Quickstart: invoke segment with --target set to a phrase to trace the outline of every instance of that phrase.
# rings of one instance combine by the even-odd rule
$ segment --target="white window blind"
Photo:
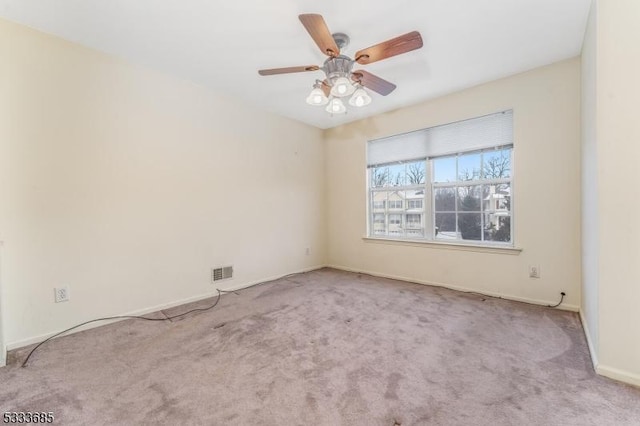
[[[509,110],[485,116],[452,123],[376,140],[369,141],[367,149],[367,165],[369,166],[434,157],[513,144],[513,111]]]

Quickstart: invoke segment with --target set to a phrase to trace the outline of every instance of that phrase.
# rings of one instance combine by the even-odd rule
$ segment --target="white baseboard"
[[[593,366],[596,373],[598,369],[598,359],[591,333],[588,327],[588,324],[582,310],[580,310],[579,314],[583,329],[585,335]]]
[[[435,282],[400,276],[372,271],[360,270],[340,265],[326,265],[328,267],[349,272],[369,274],[373,276],[426,285],[445,288],[457,291],[470,292],[478,292],[489,296],[501,298],[509,300],[541,305],[541,306],[554,305],[558,302],[527,298],[495,292],[485,291],[481,291],[476,288],[472,288]],[[557,309],[565,310],[575,312],[579,312],[579,307],[575,305],[563,303]]]
[[[586,320],[582,311],[580,311],[580,317],[586,338],[594,369],[597,374],[622,382],[638,387],[640,387],[640,375],[628,372],[601,364],[599,363],[597,354],[591,333]]]
[[[0,367],[2,367],[6,366],[6,360],[7,350],[4,344],[1,344],[0,347]]]
[[[125,313],[115,314],[112,316],[123,315],[123,316],[130,315],[139,316],[159,311],[190,303],[217,296],[217,291],[215,291],[167,303]],[[220,286],[220,290],[231,291],[239,290],[267,282],[272,281],[300,273],[304,273],[324,268],[326,265],[320,265],[292,272],[288,274],[269,277],[245,283],[235,286],[224,287]],[[64,330],[59,330],[36,336],[21,340],[7,343],[6,350],[12,350],[38,343]],[[93,323],[76,329],[64,334],[69,335],[78,332],[94,328],[103,326],[124,320],[124,318]]]
[[[640,388],[640,375],[636,374],[599,364],[596,368],[596,372],[601,375],[612,379],[632,385]]]

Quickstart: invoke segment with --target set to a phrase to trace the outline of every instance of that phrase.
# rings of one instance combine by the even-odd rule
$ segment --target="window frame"
[[[514,211],[515,207],[514,186],[515,177],[514,166],[514,156],[515,148],[513,143],[509,144],[425,158],[367,166],[366,178],[367,204],[366,237],[370,239],[388,240],[474,246],[478,247],[515,248],[515,228]],[[461,238],[451,239],[438,239],[435,234],[436,215],[435,204],[435,189],[446,187],[454,188],[456,195],[455,201],[456,213],[456,230],[458,221],[458,202],[457,191],[459,187],[494,185],[508,184],[510,189],[510,204],[508,217],[510,218],[510,242],[484,240],[484,228],[485,212],[482,194],[480,211],[481,219],[481,240],[466,240]],[[409,208],[409,200],[403,200],[402,221],[403,235],[391,235],[388,229],[389,225],[387,217],[391,214],[397,214],[398,210],[390,209],[389,203],[385,201],[384,213],[386,234],[382,235],[374,233],[373,224],[373,214],[380,214],[381,210],[373,211],[373,192],[407,191],[408,190],[423,190],[422,207],[422,213],[411,212]],[[497,151],[509,149],[509,157],[510,174],[508,178],[502,178],[463,180],[459,180],[458,158],[464,155]],[[424,184],[380,187],[372,187],[372,172],[374,168],[407,163],[412,163],[423,160],[425,169]],[[434,171],[433,160],[448,157],[456,157],[456,182],[434,182]],[[421,223],[419,228],[407,228],[409,222],[406,217],[410,214],[422,215]],[[407,234],[407,230],[414,231],[417,229],[422,230],[422,235],[411,236]],[[481,169],[485,166],[482,160]]]

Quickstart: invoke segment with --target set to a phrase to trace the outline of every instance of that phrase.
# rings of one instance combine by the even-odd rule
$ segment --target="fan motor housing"
[[[339,33],[333,33],[332,36],[336,44],[341,51],[345,50],[349,44],[350,40],[350,38],[347,34],[338,32]]]
[[[344,55],[340,55],[336,57],[328,58],[324,63],[322,69],[325,73],[328,79],[332,83],[337,77],[345,77],[350,78],[351,72],[354,62],[352,59]]]

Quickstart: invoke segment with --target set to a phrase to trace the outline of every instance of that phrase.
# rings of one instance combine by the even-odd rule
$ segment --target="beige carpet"
[[[55,340],[40,348],[25,369],[18,366],[26,354],[25,349],[11,353],[12,365],[0,370],[0,409],[4,411],[53,411],[58,424],[351,425],[640,425],[640,390],[594,375],[580,323],[577,314],[436,288],[326,269],[271,282],[222,297],[216,309],[169,322],[124,321]],[[155,314],[170,316],[190,306]]]

